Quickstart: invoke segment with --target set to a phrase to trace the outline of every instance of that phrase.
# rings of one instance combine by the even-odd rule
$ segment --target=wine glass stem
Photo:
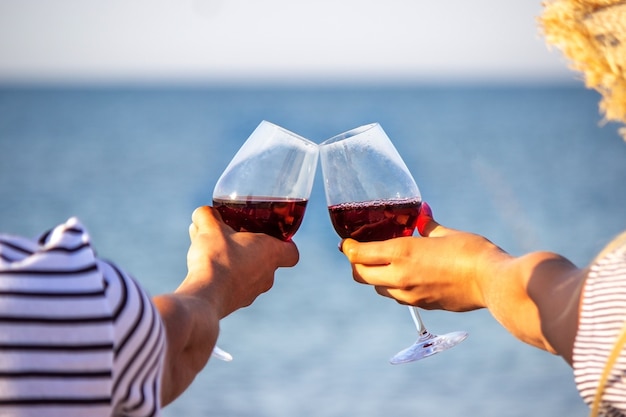
[[[421,336],[419,337],[424,336],[428,334],[428,331],[425,326],[418,311],[417,307],[409,306],[409,309],[413,320],[417,329],[418,333]]]

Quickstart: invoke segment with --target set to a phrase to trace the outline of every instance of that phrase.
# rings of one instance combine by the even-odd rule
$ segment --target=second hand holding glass
[[[301,224],[312,188],[318,157],[318,145],[292,132],[266,121],[262,121],[238,151],[218,180],[213,193],[213,205],[220,213],[225,223],[237,231],[264,233],[285,241],[291,240]],[[231,356],[216,346],[212,356],[225,360],[232,360]]]
[[[395,148],[379,124],[375,123],[356,128],[327,140],[320,145],[320,154],[327,204],[333,227],[342,238],[352,238],[361,242],[386,240],[392,238],[413,235],[422,200],[419,190],[412,176]],[[393,364],[401,364],[421,359],[450,348],[464,340],[468,334],[462,331],[454,332],[443,335],[434,335],[425,328],[416,307],[409,307],[418,332],[418,339],[414,344],[398,353],[389,360]]]

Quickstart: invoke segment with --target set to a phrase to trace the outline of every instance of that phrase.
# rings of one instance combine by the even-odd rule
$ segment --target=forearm
[[[175,399],[189,386],[196,376],[205,366],[217,341],[219,330],[219,319],[216,310],[210,306],[208,302],[197,297],[175,293],[154,297],[153,300],[160,313],[165,326],[167,337],[167,352],[162,381],[162,390],[161,399],[163,407]]]
[[[537,347],[562,356],[567,362],[571,363],[572,350],[578,323],[579,304],[580,294],[586,271],[579,269],[566,259],[559,255],[547,252],[536,252],[517,258],[504,255],[496,262],[487,267],[481,268],[482,276],[478,276],[485,305],[496,319],[518,339]]]

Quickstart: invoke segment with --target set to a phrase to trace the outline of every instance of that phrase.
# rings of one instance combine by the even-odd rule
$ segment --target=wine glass
[[[220,213],[224,222],[237,231],[264,233],[285,241],[290,240],[301,225],[312,187],[319,153],[317,144],[290,131],[267,121],[262,121],[252,133],[235,155],[217,182],[213,194],[213,205]],[[228,360],[227,353],[218,348],[214,353],[215,357],[225,356]]]
[[[320,144],[319,150],[329,214],[335,231],[343,238],[352,238],[358,241],[378,241],[392,238],[413,235],[422,201],[420,192],[414,180],[402,159],[386,134],[377,122],[359,127],[333,137]],[[462,331],[439,335],[432,334],[426,329],[417,308],[409,306],[410,311],[418,332],[418,339],[414,344],[393,356],[389,361],[393,364],[406,363],[424,358],[452,347],[464,340],[468,334]]]

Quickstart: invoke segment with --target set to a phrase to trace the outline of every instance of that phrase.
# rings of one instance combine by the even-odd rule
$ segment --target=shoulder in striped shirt
[[[626,247],[625,234],[609,245],[609,249],[604,251],[591,266],[585,285],[579,321],[579,327],[574,346],[574,372],[576,384],[581,395],[585,402],[591,405],[594,399],[599,382],[611,351],[626,322]],[[626,350],[622,349],[622,353],[613,368],[602,399],[601,410],[608,416],[626,416]]]
[[[126,273],[112,263],[97,259],[91,247],[89,236],[77,219],[72,219],[45,234],[38,241],[12,236],[0,236],[0,414],[6,412],[37,416],[70,416],[75,415],[108,416],[116,414],[131,416],[159,415],[160,378],[165,346],[165,335],[159,315],[146,292]]]

